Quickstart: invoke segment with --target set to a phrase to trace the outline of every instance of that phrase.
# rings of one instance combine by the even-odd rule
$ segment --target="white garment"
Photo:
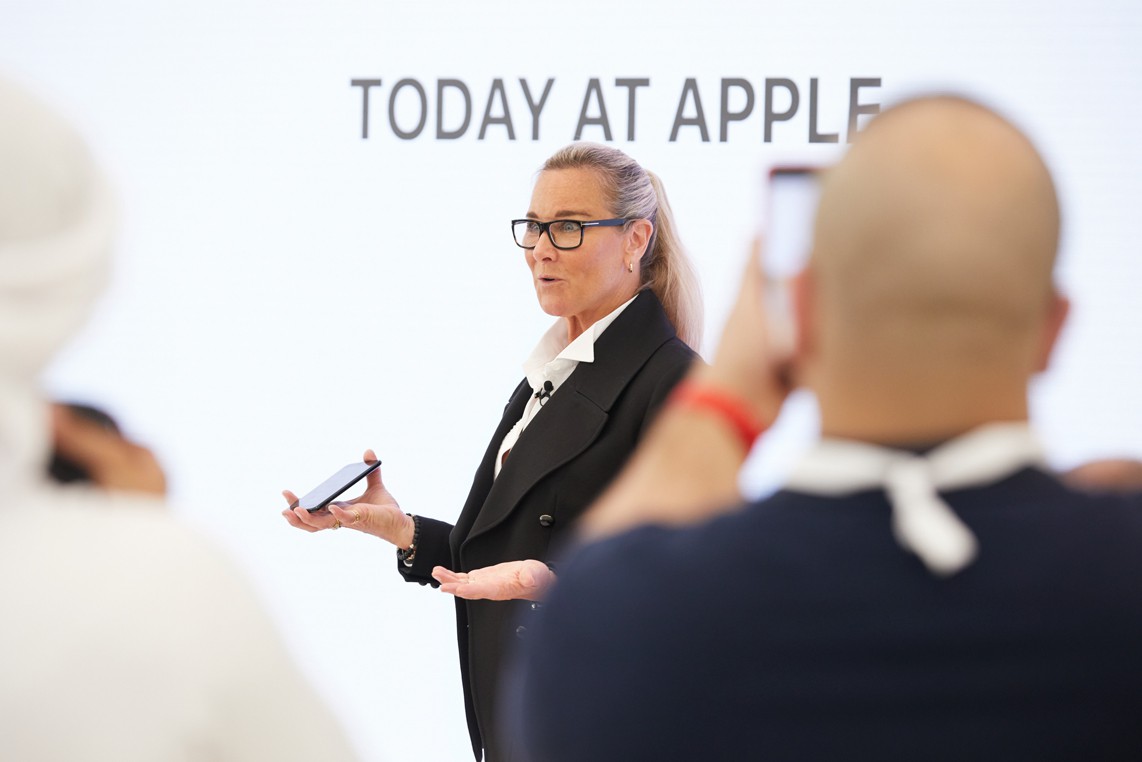
[[[29,93],[0,77],[0,365],[0,488],[25,478],[47,460],[47,419],[38,384],[39,375],[57,350],[78,330],[106,283],[110,267],[110,248],[115,220],[113,197],[81,138]]]
[[[18,498],[4,496],[4,524],[0,539],[0,760],[153,762],[191,762],[197,760],[279,761],[348,760],[356,758],[342,731],[294,665],[245,576],[216,549],[175,520],[159,501],[104,496],[86,489],[56,489]]]
[[[935,575],[952,575],[972,562],[978,550],[976,538],[936,492],[992,484],[1028,466],[1045,465],[1044,451],[1026,422],[988,424],[947,442],[922,455],[851,440],[824,439],[798,463],[785,485],[788,490],[817,495],[838,496],[884,487],[893,510],[893,531],[901,546],[915,553]]]
[[[234,565],[168,513],[160,502],[57,487],[46,482],[49,441],[48,416],[37,379],[54,352],[79,328],[106,281],[114,216],[110,194],[81,139],[59,118],[28,93],[0,78],[0,717],[0,759],[49,761],[100,760],[131,762],[210,760],[346,760],[354,757],[343,734],[290,659],[254,593]]]
[[[546,398],[554,394],[581,362],[594,362],[594,343],[618,316],[636,299],[638,294],[590,326],[572,342],[567,342],[567,325],[565,319],[560,319],[547,330],[523,365],[526,378],[535,394],[545,389],[545,382],[552,384]],[[546,403],[546,399],[540,399],[533,394],[528,401],[521,418],[505,436],[498,451],[493,475],[498,477],[507,452],[515,445],[523,431]]]

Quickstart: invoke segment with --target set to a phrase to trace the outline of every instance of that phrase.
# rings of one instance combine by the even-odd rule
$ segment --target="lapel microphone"
[[[534,397],[539,400],[541,407],[543,406],[551,395],[554,389],[553,383],[549,380],[545,380],[543,384],[543,388],[535,392]]]

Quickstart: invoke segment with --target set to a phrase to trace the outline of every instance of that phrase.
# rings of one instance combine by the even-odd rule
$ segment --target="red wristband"
[[[751,449],[755,440],[769,427],[757,419],[744,399],[725,390],[691,381],[682,381],[673,391],[669,400],[671,406],[702,410],[715,413],[732,428],[738,439],[747,451]]]

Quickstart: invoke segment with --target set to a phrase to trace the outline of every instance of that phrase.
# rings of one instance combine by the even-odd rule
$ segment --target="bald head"
[[[826,177],[819,209],[812,266],[814,364],[826,386],[848,385],[867,394],[879,387],[896,396],[911,388],[930,400],[955,389],[992,389],[1017,383],[1024,397],[1026,382],[1041,361],[1043,328],[1052,306],[1052,272],[1059,236],[1058,205],[1050,175],[1032,144],[1012,125],[980,105],[950,96],[914,100],[884,112],[862,133],[847,156]]]

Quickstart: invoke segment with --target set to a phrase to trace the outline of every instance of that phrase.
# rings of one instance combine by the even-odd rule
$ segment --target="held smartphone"
[[[768,222],[766,231],[764,264],[767,274],[777,279],[787,280],[801,271],[805,265],[812,247],[813,224],[820,193],[819,170],[808,166],[776,166],[769,171]]]
[[[763,259],[762,263],[767,282],[766,301],[776,345],[782,352],[791,352],[793,348],[794,329],[789,281],[806,266],[812,247],[813,226],[820,192],[820,169],[808,166],[777,166],[770,169],[768,179],[768,206],[765,229]]]
[[[381,465],[381,460],[376,461],[355,463],[345,466],[302,497],[289,507],[293,508],[299,506],[312,513],[322,509],[359,481]]]

